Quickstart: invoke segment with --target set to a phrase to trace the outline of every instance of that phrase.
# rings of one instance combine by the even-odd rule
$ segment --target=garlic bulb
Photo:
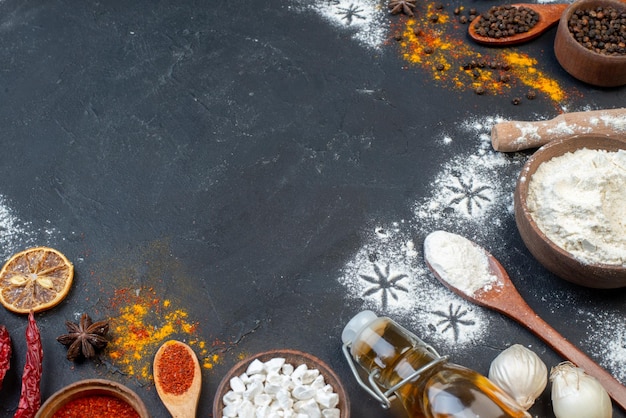
[[[499,354],[491,363],[488,376],[490,380],[514,398],[520,406],[527,410],[533,405],[535,401],[544,390],[547,385],[548,377],[548,372],[545,363],[534,352],[519,344],[514,344]]]
[[[550,373],[550,380],[552,384],[551,394],[554,414],[558,418],[612,418],[612,406],[611,401],[607,392],[595,378],[585,373],[583,369],[577,367],[570,362],[565,362],[553,367]]]

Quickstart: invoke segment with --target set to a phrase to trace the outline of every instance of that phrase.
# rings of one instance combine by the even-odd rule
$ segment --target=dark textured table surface
[[[350,396],[354,418],[405,416],[400,409],[384,410],[356,385],[341,354],[341,329],[352,316],[364,308],[392,317],[459,363],[486,374],[491,360],[504,348],[516,342],[534,349],[550,368],[562,360],[530,332],[500,315],[466,303],[443,288],[424,267],[421,244],[428,233],[441,228],[474,239],[499,258],[525,299],[542,317],[622,381],[626,382],[625,292],[585,290],[553,277],[534,260],[518,236],[512,213],[512,195],[518,172],[532,151],[507,155],[494,152],[489,143],[490,128],[500,120],[547,120],[562,112],[621,107],[626,101],[626,88],[598,89],[575,80],[562,70],[552,52],[554,29],[529,44],[497,51],[471,43],[458,19],[472,8],[482,11],[497,3],[484,1],[418,2],[412,22],[403,15],[389,15],[385,4],[372,0],[263,1],[34,1],[0,0],[0,250],[4,259],[24,248],[41,244],[59,249],[75,264],[76,276],[71,292],[59,306],[37,315],[44,346],[43,400],[68,383],[87,378],[108,378],[129,386],[140,395],[154,417],[168,417],[151,380],[151,359],[161,342],[173,337],[191,343],[203,365],[203,384],[198,416],[210,416],[216,386],[229,368],[244,356],[271,348],[298,348],[320,357],[338,372]],[[110,344],[98,359],[74,363],[65,359],[66,349],[54,339],[83,312],[111,321]],[[13,364],[0,393],[0,416],[12,416],[17,406],[25,354],[25,317],[2,310],[0,318],[13,336]],[[531,411],[535,417],[553,417],[548,388]],[[472,60],[487,62],[486,68],[467,69]],[[617,407],[613,417],[626,417]],[[485,94],[474,92],[484,84]]]

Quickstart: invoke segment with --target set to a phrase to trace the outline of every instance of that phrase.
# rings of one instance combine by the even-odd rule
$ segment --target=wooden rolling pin
[[[491,132],[492,146],[496,151],[507,152],[513,152],[533,148],[537,148],[553,140],[566,138],[581,134],[595,134],[615,137],[626,140],[626,108],[611,109],[582,112],[574,112],[562,114],[550,120],[533,122],[515,121],[508,121],[495,124]]]

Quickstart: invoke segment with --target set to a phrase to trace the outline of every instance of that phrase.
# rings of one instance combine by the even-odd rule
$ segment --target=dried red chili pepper
[[[43,350],[39,330],[35,321],[32,309],[29,315],[26,333],[27,350],[26,361],[23,372],[21,394],[17,410],[13,418],[33,418],[41,405],[41,397],[40,386],[42,371]]]
[[[12,352],[10,335],[9,335],[8,331],[4,325],[0,325],[0,388],[1,390],[3,380],[6,374],[10,367],[10,359]]]

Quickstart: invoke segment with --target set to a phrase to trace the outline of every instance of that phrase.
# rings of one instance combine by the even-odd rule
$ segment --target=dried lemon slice
[[[63,300],[69,291],[73,280],[73,265],[64,255],[54,249],[46,247],[34,247],[13,255],[5,264],[0,271],[0,303],[8,309],[17,313],[27,313],[31,310],[36,312],[52,308]]]

